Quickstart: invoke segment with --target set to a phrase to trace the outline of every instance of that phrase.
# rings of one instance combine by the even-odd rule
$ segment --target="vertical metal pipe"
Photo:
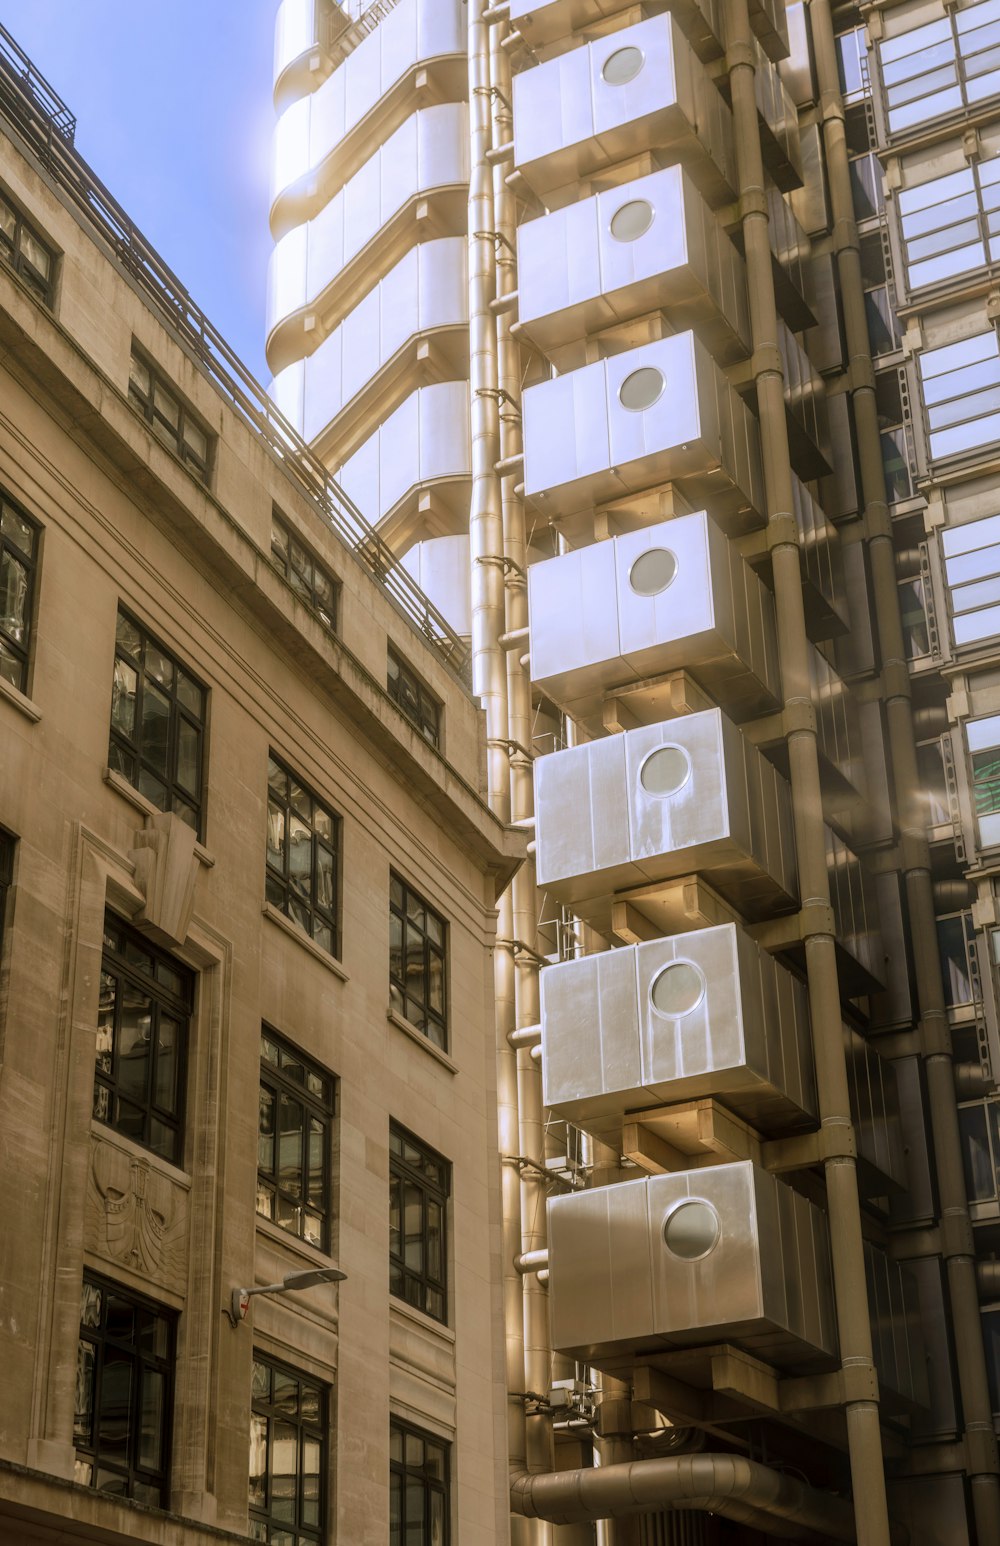
[[[547,1247],[544,1129],[540,1066],[524,1048],[517,1055],[520,1154],[529,1162],[521,1177],[522,1250],[529,1251]],[[530,673],[517,650],[506,652],[511,818],[519,821],[534,814],[531,754],[532,712]],[[501,506],[506,575],[506,627],[510,633],[528,626],[526,567],[527,555],[524,501],[517,488],[521,473],[512,472],[501,479]],[[500,456],[506,462],[524,451],[520,413],[521,353],[510,331],[511,314],[503,311],[495,320],[500,405]],[[523,1389],[547,1392],[552,1378],[547,1291],[535,1274],[521,1278],[524,1349]],[[505,179],[505,164],[492,170],[497,294],[503,297],[516,291],[516,212],[514,199]],[[511,69],[506,51],[499,45],[508,25],[501,23],[491,28],[489,57],[494,144],[508,144],[513,137]],[[529,860],[519,871],[512,885],[514,937],[532,949],[537,945],[538,913],[534,862]],[[536,1025],[540,1017],[538,962],[529,951],[520,951],[515,959],[517,1026]],[[527,1469],[548,1471],[554,1464],[552,1429],[547,1416],[527,1419]],[[551,1539],[551,1525],[537,1520],[533,1539],[537,1544]]]
[[[829,922],[812,924],[805,946],[821,1126],[843,1151],[824,1162],[831,1233],[835,1298],[842,1365],[850,1377],[854,1393],[845,1405],[859,1546],[889,1546],[890,1539],[862,1241],[840,998],[827,869],[814,711],[811,698],[797,528],[794,519],[782,373],[772,275],[766,196],[755,95],[755,57],[746,0],[726,0],[727,47],[754,352],[753,363],[762,440],[779,645],[783,682],[801,904]]]
[[[486,711],[488,792],[492,809],[505,821],[510,815],[507,740],[506,663],[499,639],[505,628],[504,562],[499,479],[495,470],[499,454],[499,391],[495,325],[490,306],[496,287],[493,175],[487,157],[491,144],[491,102],[489,72],[489,24],[483,19],[487,0],[468,0],[468,48],[470,147],[469,227],[468,242],[470,357],[470,417],[472,484],[470,530],[473,690],[480,698]]]
[[[887,502],[869,341],[834,36],[829,0],[810,0],[810,15],[833,219],[833,235],[844,317],[867,541],[870,560],[899,833],[899,851],[907,893],[919,1009],[918,1032],[925,1069],[941,1212],[941,1241],[947,1271],[977,1539],[1000,1542],[1000,1481],[976,1285],[974,1243],[966,1195],[950,1038],[943,993],[925,818],[917,760],[909,677],[900,612],[891,524]]]

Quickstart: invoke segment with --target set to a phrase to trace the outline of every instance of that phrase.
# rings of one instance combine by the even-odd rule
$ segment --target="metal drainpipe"
[[[727,62],[733,110],[741,213],[748,284],[771,548],[801,906],[816,911],[804,941],[822,1135],[834,1150],[824,1162],[831,1235],[835,1299],[841,1360],[850,1387],[845,1405],[858,1540],[861,1546],[889,1546],[890,1537],[864,1263],[859,1199],[826,856],[814,710],[811,701],[797,525],[794,518],[781,360],[778,347],[765,188],[755,96],[755,61],[746,0],[726,0]]]
[[[926,1076],[941,1209],[940,1238],[948,1276],[957,1367],[966,1431],[966,1447],[978,1540],[1000,1541],[1000,1472],[987,1379],[976,1276],[975,1249],[966,1195],[949,1029],[943,994],[929,856],[914,733],[909,672],[905,656],[890,518],[887,503],[860,263],[860,250],[854,214],[833,28],[828,0],[811,0],[810,11],[830,193],[834,218],[833,235],[843,307],[862,488],[865,528],[871,565],[886,714],[900,834],[899,850],[908,899],[920,1017],[917,1029]]]
[[[519,494],[523,440],[520,416],[521,351],[510,331],[512,312],[501,309],[494,322],[500,390],[499,459],[513,470],[503,474],[500,485],[504,552],[506,559],[506,631],[510,633],[528,628],[526,523],[523,496]],[[547,1248],[546,1191],[544,1167],[544,1124],[540,1066],[523,1047],[516,1054],[520,1154],[532,1164],[520,1174],[521,1241],[518,1254]],[[518,650],[506,652],[511,820],[520,821],[534,816],[530,669]],[[521,1390],[548,1391],[552,1375],[547,1290],[535,1273],[520,1279],[524,1356]],[[492,168],[497,298],[517,292],[515,199],[506,182],[507,162]],[[513,138],[511,69],[507,52],[500,45],[509,25],[502,21],[490,27],[489,60],[494,145],[506,145]],[[537,943],[538,911],[534,860],[529,858],[512,881],[513,938],[534,949]],[[540,1023],[538,962],[523,951],[515,957],[517,1028]],[[548,1472],[554,1464],[554,1441],[549,1417],[542,1415],[526,1419],[527,1470]],[[551,1528],[539,1521],[530,1534],[537,1546],[551,1539]]]
[[[472,463],[470,542],[473,689],[481,698],[486,712],[488,797],[491,808],[503,821],[511,818],[511,784],[508,748],[507,658],[499,640],[506,630],[504,538],[500,480],[495,469],[500,453],[499,375],[496,328],[490,306],[496,291],[494,177],[487,158],[492,142],[489,23],[484,19],[486,0],[468,0],[468,47],[470,151],[469,229],[470,424]],[[502,1281],[505,1342],[506,1434],[509,1464],[517,1469],[529,1465],[523,1392],[531,1387],[526,1383],[522,1280],[513,1264],[522,1251],[521,1180],[515,1157],[521,1154],[517,1053],[508,1038],[518,1025],[514,940],[518,937],[513,894],[510,886],[500,900],[495,968],[499,1149],[501,1157]],[[530,1525],[515,1539],[518,1546],[535,1546]]]
[[[491,103],[489,73],[489,26],[483,18],[486,0],[468,0],[468,41],[470,152],[469,235],[470,420],[472,485],[470,524],[472,663],[473,690],[485,707],[487,736],[487,783],[490,806],[505,821],[510,817],[505,653],[498,641],[505,630],[503,535],[499,479],[494,468],[499,456],[499,405],[496,336],[490,305],[495,293],[493,174],[487,158],[491,145]]]

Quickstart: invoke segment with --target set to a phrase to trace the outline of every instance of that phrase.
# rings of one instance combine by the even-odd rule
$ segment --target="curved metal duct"
[[[568,1524],[647,1513],[673,1507],[711,1512],[778,1537],[808,1542],[857,1541],[852,1503],[842,1497],[812,1488],[795,1478],[734,1454],[709,1453],[539,1474],[519,1473],[511,1480],[511,1504],[514,1515]],[[909,1533],[899,1527],[892,1527],[893,1546],[904,1546]]]
[[[935,908],[942,912],[947,911],[955,911],[970,907],[976,896],[976,888],[963,877],[933,881],[932,891]]]

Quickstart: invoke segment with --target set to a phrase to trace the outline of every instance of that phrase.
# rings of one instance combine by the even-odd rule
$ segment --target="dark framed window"
[[[390,1006],[427,1036],[438,1047],[445,1049],[447,1043],[446,944],[447,924],[399,875],[391,872],[390,880]]]
[[[171,1162],[179,1163],[182,1157],[185,1069],[189,1022],[193,1004],[194,974],[111,914],[105,918],[104,946],[100,984],[93,1117]]]
[[[390,1422],[390,1546],[448,1546],[449,1535],[450,1444],[424,1431],[394,1418]]]
[[[333,1076],[298,1052],[266,1026],[262,1029],[259,1109],[257,1213],[321,1249],[329,1250],[331,1210],[331,1137],[335,1106],[335,1082]]]
[[[331,632],[336,632],[340,584],[329,571],[302,545],[275,510],[272,514],[271,533],[271,561],[299,597],[313,611]]]
[[[107,1280],[87,1274],[83,1278],[74,1421],[75,1481],[96,1489],[162,1507],[167,1507],[174,1362],[175,1316],[153,1303]]]
[[[203,823],[203,768],[207,690],[132,617],[120,610],[117,619],[108,764],[159,809],[176,813],[201,836]]]
[[[33,291],[45,305],[51,307],[54,293],[55,255],[34,228],[4,194],[0,193],[0,256]]]
[[[339,881],[340,817],[319,800],[306,785],[271,753],[268,764],[268,799],[266,877],[266,900],[299,925],[316,944],[335,957],[339,956]]]
[[[391,1123],[389,1139],[390,1191],[390,1293],[440,1321],[447,1320],[447,1205],[450,1192],[451,1167],[449,1162],[397,1124]]]
[[[22,692],[27,691],[31,629],[35,595],[40,528],[27,514],[0,491],[0,677]]]
[[[253,1366],[249,1480],[249,1538],[282,1546],[305,1546],[324,1540],[325,1488],[329,1426],[329,1390],[322,1383],[255,1353]]]
[[[142,415],[160,441],[180,458],[204,483],[209,481],[212,439],[176,391],[154,367],[140,355],[133,353],[131,358],[128,396],[131,403]]]
[[[0,951],[2,951],[8,896],[13,883],[13,864],[15,840],[10,834],[0,828]]]
[[[436,747],[440,747],[442,707],[438,699],[434,697],[413,671],[393,650],[388,648],[387,689],[390,697],[430,743]]]

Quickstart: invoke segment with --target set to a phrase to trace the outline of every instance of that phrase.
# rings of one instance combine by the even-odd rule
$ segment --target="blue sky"
[[[263,353],[265,273],[271,244],[267,225],[273,32],[278,0],[99,0],[0,0],[0,20],[78,117],[77,148],[257,377],[267,381]]]

